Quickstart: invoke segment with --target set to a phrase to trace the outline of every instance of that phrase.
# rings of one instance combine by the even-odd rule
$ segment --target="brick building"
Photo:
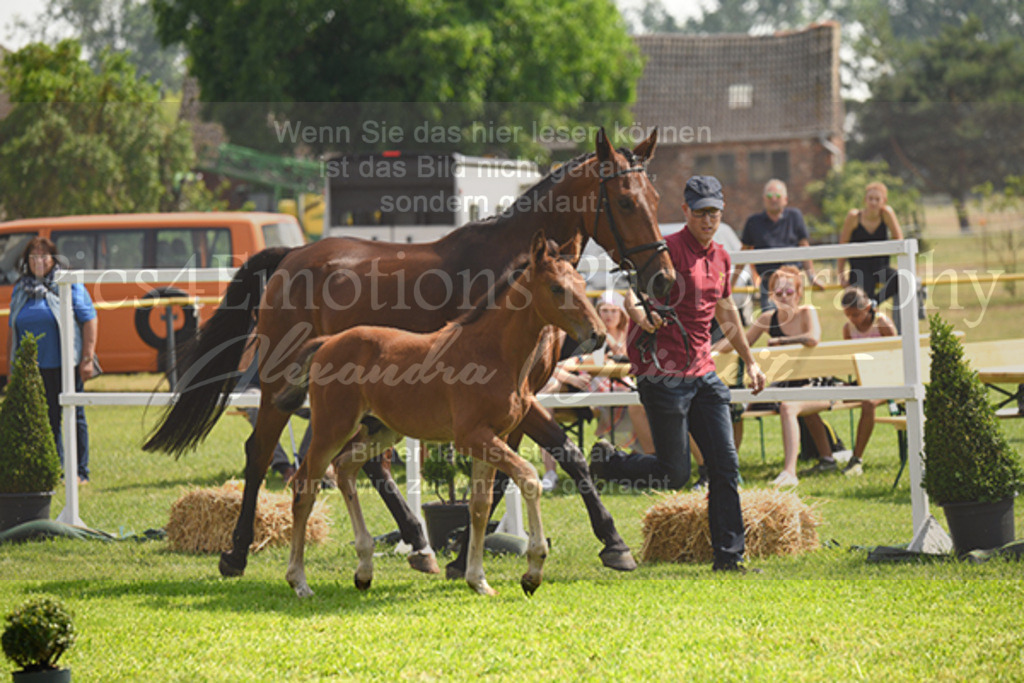
[[[787,182],[791,204],[812,215],[820,212],[803,191],[808,182],[822,178],[829,169],[842,162],[844,109],[839,92],[839,26],[826,22],[801,30],[768,36],[651,34],[635,38],[646,60],[634,108],[636,123],[646,130],[655,125],[659,128],[659,146],[650,168],[661,196],[659,221],[680,222],[685,179],[694,174],[714,174],[724,183],[726,198],[724,221],[741,230],[747,216],[763,209],[761,195],[764,183],[775,176]]]

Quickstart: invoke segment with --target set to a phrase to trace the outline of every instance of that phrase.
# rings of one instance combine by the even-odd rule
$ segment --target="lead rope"
[[[641,303],[648,321],[653,325],[653,312],[657,313],[665,323],[675,325],[679,331],[683,342],[685,363],[681,371],[684,375],[694,361],[689,336],[673,307],[650,301],[641,291],[635,274],[630,272],[630,286]],[[659,358],[657,330],[653,333],[642,330],[640,336],[636,343],[641,355],[641,362],[653,364],[658,371],[667,374],[667,370],[662,366]]]

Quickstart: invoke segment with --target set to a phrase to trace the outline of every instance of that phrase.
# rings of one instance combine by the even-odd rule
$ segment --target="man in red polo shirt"
[[[608,449],[595,449],[591,463],[597,477],[649,488],[682,488],[690,479],[690,454],[688,433],[692,435],[705,460],[709,478],[709,518],[715,570],[743,570],[744,530],[738,490],[738,458],[732,435],[729,390],[718,377],[710,354],[711,320],[716,319],[729,340],[745,362],[750,386],[756,394],[764,388],[766,378],[753,358],[731,295],[731,258],[712,238],[719,227],[724,206],[721,184],[713,176],[694,176],[687,181],[683,209],[687,226],[665,240],[678,277],[668,298],[655,304],[673,311],[679,322],[668,322],[655,311],[649,319],[631,291],[625,308],[631,319],[628,351],[639,394],[650,423],[656,454],[623,456]]]

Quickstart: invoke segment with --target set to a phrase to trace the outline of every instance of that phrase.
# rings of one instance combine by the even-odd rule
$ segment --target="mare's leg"
[[[431,548],[421,521],[409,506],[391,475],[378,456],[367,461],[363,466],[363,470],[367,475],[398,525],[403,541],[412,546],[413,550],[407,558],[411,567],[421,572],[435,574],[440,572],[434,552]]]
[[[618,533],[613,519],[601,500],[583,455],[550,413],[534,399],[530,408],[521,425],[526,434],[554,457],[574,481],[586,507],[594,533],[605,546],[598,555],[606,567],[621,571],[633,571],[637,566],[629,548]]]
[[[462,452],[489,463],[507,474],[521,490],[528,512],[528,569],[521,579],[521,585],[526,595],[532,595],[542,581],[542,569],[548,550],[541,520],[540,507],[541,485],[534,468],[516,453],[503,441],[495,435],[479,433],[457,439],[455,445]]]
[[[468,562],[465,573],[467,583],[478,593],[484,595],[493,595],[497,594],[487,583],[483,568],[484,541],[488,521],[491,513],[491,493],[495,468],[482,460],[474,459],[472,463],[472,484],[470,502],[470,526],[468,548],[463,548],[463,555],[468,554]]]
[[[422,523],[409,506],[399,490],[388,468],[384,467],[381,456],[402,437],[375,418],[367,418],[361,425],[356,437],[346,448],[357,448],[362,450],[363,454],[357,457],[370,480],[385,503],[399,527],[403,540],[414,548],[407,558],[411,567],[421,572],[435,574],[440,572],[434,553],[430,546]]]
[[[241,576],[245,570],[249,548],[253,540],[256,504],[260,486],[264,480],[282,431],[288,420],[288,414],[277,410],[271,399],[272,393],[268,391],[263,396],[254,428],[252,433],[245,443],[246,463],[242,506],[232,536],[232,550],[221,554],[219,570],[224,577]]]

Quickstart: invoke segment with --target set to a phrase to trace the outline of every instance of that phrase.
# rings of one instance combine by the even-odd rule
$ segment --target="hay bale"
[[[219,488],[205,489],[198,488],[185,492],[172,506],[166,531],[171,550],[195,553],[216,553],[231,550],[231,537],[242,503],[243,482],[232,479]],[[262,485],[258,495],[254,529],[254,538],[250,551],[256,552],[267,546],[290,545],[292,529],[292,500],[290,495],[270,493]],[[325,513],[325,503],[319,499],[314,505],[307,523],[306,542],[319,543],[327,537],[330,523]]]
[[[775,489],[755,489],[741,492],[741,502],[746,534],[746,553],[748,557],[756,558],[774,555],[792,555],[820,548],[816,528],[822,524],[816,509],[805,504],[794,492]],[[703,493],[662,494],[662,500],[648,509],[642,521],[643,543],[641,557],[644,562],[666,561],[675,562],[711,562],[713,558],[709,527],[707,494]]]

